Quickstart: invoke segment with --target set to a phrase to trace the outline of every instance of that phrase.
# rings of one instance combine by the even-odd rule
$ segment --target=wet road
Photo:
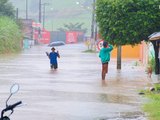
[[[109,65],[109,73],[107,76],[107,81],[102,83],[101,78],[101,64],[97,54],[91,53],[87,53],[81,52],[87,49],[83,44],[79,44],[75,45],[67,45],[55,48],[59,50],[61,57],[58,61],[59,61],[59,69],[56,71],[51,71],[49,65],[49,60],[44,52],[50,51],[50,48],[45,46],[36,46],[17,55],[7,56],[0,56],[0,106],[1,108],[5,106],[5,101],[9,94],[9,90],[10,86],[14,83],[20,83],[20,91],[15,95],[14,95],[10,101],[11,104],[21,99],[26,105],[22,107],[17,108],[14,113],[11,117],[12,120],[145,120],[144,115],[141,110],[141,104],[144,100],[144,98],[138,95],[138,91],[136,90],[142,89],[146,86],[147,82],[147,77],[142,67],[138,66],[135,66],[136,60],[128,61],[123,61],[122,68],[121,72],[116,70],[116,62],[113,58]]]

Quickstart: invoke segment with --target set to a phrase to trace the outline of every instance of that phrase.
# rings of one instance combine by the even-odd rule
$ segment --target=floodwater
[[[9,94],[9,90],[10,86],[14,83],[20,83],[20,88],[19,92],[12,97],[9,102],[11,104],[20,100],[23,100],[24,105],[15,109],[14,113],[11,117],[12,120],[147,120],[145,115],[141,109],[141,105],[145,102],[145,98],[138,95],[138,90],[144,89],[148,82],[147,77],[145,73],[144,68],[136,64],[136,60],[124,60],[122,66],[122,70],[117,72],[116,67],[116,60],[112,59],[109,65],[109,72],[106,78],[106,82],[101,82],[101,64],[97,53],[83,53],[88,48],[81,44],[73,44],[69,45],[61,46],[55,48],[60,52],[61,58],[57,60],[59,64],[59,70],[50,70],[49,60],[45,53],[46,51],[50,52],[50,48],[46,46],[33,46],[31,49],[25,50],[21,53],[16,55],[4,56],[6,55],[0,56],[0,106],[1,108],[5,107],[5,101]]]

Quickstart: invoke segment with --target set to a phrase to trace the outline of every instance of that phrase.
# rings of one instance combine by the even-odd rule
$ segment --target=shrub
[[[11,18],[5,17],[0,17],[0,51],[1,55],[3,53],[10,53],[15,52],[21,50],[21,46],[22,34],[19,28],[19,27],[14,20],[9,19]]]
[[[152,52],[151,55],[149,57],[148,66],[147,64],[147,69],[153,71],[151,72],[155,71],[154,67],[155,69],[155,58]]]

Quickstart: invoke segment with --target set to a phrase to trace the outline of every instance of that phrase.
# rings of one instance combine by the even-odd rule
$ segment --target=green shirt
[[[110,46],[106,48],[102,48],[99,53],[99,57],[101,58],[101,62],[103,63],[111,61],[110,60],[110,53],[113,49],[113,46],[112,45],[108,45]]]

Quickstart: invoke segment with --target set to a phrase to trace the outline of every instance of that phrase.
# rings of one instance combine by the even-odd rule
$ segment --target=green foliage
[[[85,24],[83,23],[78,23],[72,24],[74,23],[70,23],[68,24],[64,24],[64,28],[60,28],[57,30],[62,31],[76,31],[86,33],[87,32],[87,28],[83,28],[81,27]]]
[[[15,12],[14,8],[10,2],[9,4],[9,0],[0,0],[0,16],[7,16],[13,18],[14,18],[15,14]]]
[[[148,66],[146,67],[153,69],[151,70],[156,70],[154,69],[155,67],[155,58],[152,52],[151,55],[149,57]]]
[[[157,84],[154,84],[154,87],[156,91],[160,91],[160,84],[159,83],[155,83]]]
[[[18,51],[21,49],[21,45],[22,35],[18,26],[15,22],[16,21],[11,20],[10,18],[4,17],[0,17],[0,34],[1,32],[0,37],[0,51],[1,55],[3,53],[8,53]]]
[[[150,120],[160,120],[160,95],[159,94],[155,94],[151,93],[147,95],[148,97],[149,99],[150,97],[150,101],[149,102],[145,104],[143,108],[146,113],[147,111]]]
[[[100,29],[100,33],[103,38],[109,42],[114,45],[125,45],[129,44],[134,45],[139,43],[143,40],[147,40],[149,35],[156,31],[159,31],[160,27],[160,9],[159,11],[160,0],[97,0],[97,5],[96,3],[97,8],[96,10],[97,20]]]

